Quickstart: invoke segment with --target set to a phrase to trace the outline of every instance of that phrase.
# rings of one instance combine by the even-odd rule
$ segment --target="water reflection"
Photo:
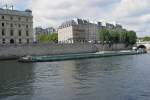
[[[99,94],[97,94],[98,88],[99,86],[102,90],[104,86],[106,87],[113,86],[110,81],[108,84],[107,84],[108,78],[113,77],[117,76],[117,72],[120,72],[120,70],[124,70],[120,67],[120,64],[124,64],[122,63],[124,62],[122,58],[120,58],[120,62],[118,62],[118,59],[106,58],[102,59],[92,59],[80,60],[72,61],[62,62],[61,65],[62,67],[63,65],[65,73],[62,73],[62,76],[66,76],[62,79],[64,79],[66,87],[68,92],[71,96],[73,100],[83,100],[88,98],[88,100],[92,99],[95,96],[99,97]],[[132,56],[129,61],[129,62],[132,61]],[[106,82],[105,84],[100,84],[103,83]],[[105,90],[104,92],[106,92]]]
[[[140,56],[135,56],[113,57],[96,59],[92,59],[78,60],[55,62],[49,62],[29,64],[22,64],[15,62],[17,61],[0,62],[0,99],[5,100],[17,100],[15,99],[22,100],[148,100],[150,97],[150,90],[149,86],[150,82],[149,76],[150,68],[149,69],[150,61],[149,63],[150,55],[138,55]]]
[[[4,62],[0,62],[0,98],[7,97],[7,96],[22,95],[26,95],[30,94],[30,96],[33,92],[33,89],[32,84],[34,81],[34,74],[33,72],[34,68],[32,64],[20,64],[15,61],[10,61],[6,62],[6,61]]]

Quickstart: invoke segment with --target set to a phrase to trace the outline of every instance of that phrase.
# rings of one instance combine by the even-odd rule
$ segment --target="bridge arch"
[[[145,49],[146,51],[147,47],[144,45],[139,45],[137,48],[137,49],[142,48],[140,49]]]

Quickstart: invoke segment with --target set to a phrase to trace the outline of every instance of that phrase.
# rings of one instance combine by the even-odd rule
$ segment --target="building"
[[[118,29],[123,29],[122,25],[118,24],[116,24],[115,28]]]
[[[104,29],[113,30],[111,29],[123,30],[123,27],[119,24],[114,24],[116,25],[109,23],[95,22],[97,23],[92,22],[82,19],[75,19],[73,20],[67,21],[61,24],[59,28],[58,29],[58,42],[61,43],[69,43],[82,42],[99,43],[100,41],[99,30]]]
[[[45,29],[41,27],[37,27],[33,30],[35,30],[35,34],[38,35],[48,35],[53,33],[56,32],[55,28],[51,27],[45,28]]]
[[[0,44],[22,44],[29,43],[33,42],[33,20],[32,11],[28,9],[24,11],[19,11],[11,9],[6,9],[8,8],[4,9],[0,8]]]
[[[115,27],[115,25],[114,24],[106,23],[106,28],[109,29],[114,29]]]
[[[98,25],[94,23],[92,23],[86,20],[78,19],[74,19],[76,20],[72,20],[64,22],[58,29],[58,42],[63,43],[68,43],[83,42],[94,42],[99,40],[98,31]]]

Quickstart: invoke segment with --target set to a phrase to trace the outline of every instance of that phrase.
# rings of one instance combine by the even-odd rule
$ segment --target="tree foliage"
[[[143,41],[150,41],[150,37],[147,36],[143,38]]]
[[[100,37],[100,39],[102,43],[111,43],[112,44],[123,43],[127,45],[132,45],[136,43],[137,35],[136,37],[136,32],[132,31],[121,30],[113,29],[108,30],[110,29],[102,29],[99,31]]]
[[[118,31],[116,30],[111,30],[109,31],[111,35],[110,34],[111,37],[111,41],[110,39],[111,43],[118,43],[120,40],[120,35]]]
[[[130,32],[127,32],[128,42],[126,43],[133,45],[136,43],[137,35],[136,37],[136,32],[132,31],[128,31]]]
[[[57,43],[58,41],[58,34],[56,33],[51,33],[53,34],[46,35],[42,34],[44,35],[38,35],[37,38],[39,42],[53,42]]]
[[[111,41],[111,38],[109,30],[105,29],[101,29],[103,30],[100,30],[100,39],[104,45],[104,43],[108,43],[109,41],[110,39]]]

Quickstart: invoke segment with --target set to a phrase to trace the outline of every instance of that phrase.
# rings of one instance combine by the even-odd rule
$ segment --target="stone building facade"
[[[102,22],[95,22],[97,23],[87,21],[87,20],[80,19],[77,19],[73,20],[67,21],[63,23],[62,24],[58,29],[58,42],[61,43],[69,43],[82,42],[86,42],[95,43],[100,42],[99,30],[102,29],[106,28],[107,29],[122,29],[122,26],[118,24],[114,25],[115,24],[105,23],[105,25],[102,24]]]
[[[98,41],[99,36],[98,35],[98,25],[94,23],[90,23],[89,21],[80,19],[76,19],[74,20],[68,21],[64,23],[59,27],[58,32],[58,42],[63,43],[68,43],[83,42],[91,42]]]
[[[0,44],[24,44],[33,42],[33,19],[32,12],[31,10],[19,11],[15,10],[5,9],[0,8]]]

